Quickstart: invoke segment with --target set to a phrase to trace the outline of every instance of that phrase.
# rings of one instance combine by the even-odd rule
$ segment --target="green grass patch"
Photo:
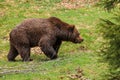
[[[77,51],[79,52],[75,53],[77,52],[73,53],[66,53],[64,56],[60,55],[58,59],[54,60],[49,60],[47,61],[44,56],[44,60],[43,57],[39,56],[40,59],[35,59],[39,57],[35,57],[37,56],[35,55],[31,57],[35,58],[34,61],[30,62],[25,62],[25,63],[20,61],[16,62],[12,62],[2,61],[0,61],[5,63],[0,65],[2,65],[0,70],[2,72],[4,72],[4,74],[0,74],[1,76],[0,78],[4,80],[15,80],[13,79],[20,80],[34,80],[38,79],[39,80],[43,79],[44,80],[48,79],[53,80],[60,80],[62,76],[64,80],[68,79],[68,77],[67,76],[71,74],[75,74],[76,73],[75,69],[79,68],[78,67],[82,68],[85,74],[84,76],[93,80],[94,79],[95,79],[100,76],[98,74],[101,67],[99,67],[103,65],[98,63],[97,62],[95,59],[91,58],[96,55],[91,55],[91,53],[85,53]],[[92,60],[92,64],[91,62]],[[102,72],[101,70],[100,72]]]

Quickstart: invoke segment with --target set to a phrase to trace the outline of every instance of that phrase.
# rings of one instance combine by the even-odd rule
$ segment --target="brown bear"
[[[41,47],[41,49],[44,53],[45,55],[51,59],[55,59],[57,58],[57,54],[59,49],[62,42],[63,41],[70,41],[74,43],[81,43],[83,40],[79,33],[75,27],[74,25],[71,25],[62,21],[58,18],[54,17],[49,17],[51,18],[44,19],[40,18],[36,18],[24,20],[21,24],[17,25],[10,33],[10,49],[7,57],[8,59],[8,61],[15,61],[16,56],[17,56],[19,53],[23,61],[30,61],[33,59],[30,59],[30,48],[37,46]]]

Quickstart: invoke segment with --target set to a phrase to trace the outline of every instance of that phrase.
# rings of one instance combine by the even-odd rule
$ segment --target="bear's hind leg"
[[[18,53],[15,47],[11,44],[10,45],[10,49],[8,55],[7,54],[8,61],[15,61],[15,59],[18,54]]]
[[[23,46],[21,46],[17,48],[18,51],[23,61],[32,61],[32,59],[30,59],[30,47],[28,46],[29,47]]]

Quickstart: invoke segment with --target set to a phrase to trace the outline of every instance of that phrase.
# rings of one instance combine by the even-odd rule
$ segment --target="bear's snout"
[[[80,35],[79,38],[82,43],[84,40]]]
[[[80,42],[83,42],[84,40],[80,35],[79,38]]]
[[[76,38],[75,43],[80,43],[84,41],[84,39],[80,36]]]

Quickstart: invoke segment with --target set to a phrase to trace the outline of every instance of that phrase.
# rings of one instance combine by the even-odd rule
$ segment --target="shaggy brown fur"
[[[79,43],[83,41],[83,39],[79,36],[79,32],[77,30],[74,25],[69,25],[71,24],[66,23],[55,17],[51,17],[47,19],[45,19],[37,18],[24,20],[21,24],[17,25],[17,27],[13,29],[10,33],[10,50],[7,57],[9,61],[15,61],[16,56],[17,56],[19,53],[23,61],[29,61],[33,59],[30,59],[30,49],[31,47],[40,46],[42,51],[43,51],[45,55],[51,59],[55,59],[57,58],[57,54],[60,46],[63,40],[64,41],[70,41],[74,43]]]

